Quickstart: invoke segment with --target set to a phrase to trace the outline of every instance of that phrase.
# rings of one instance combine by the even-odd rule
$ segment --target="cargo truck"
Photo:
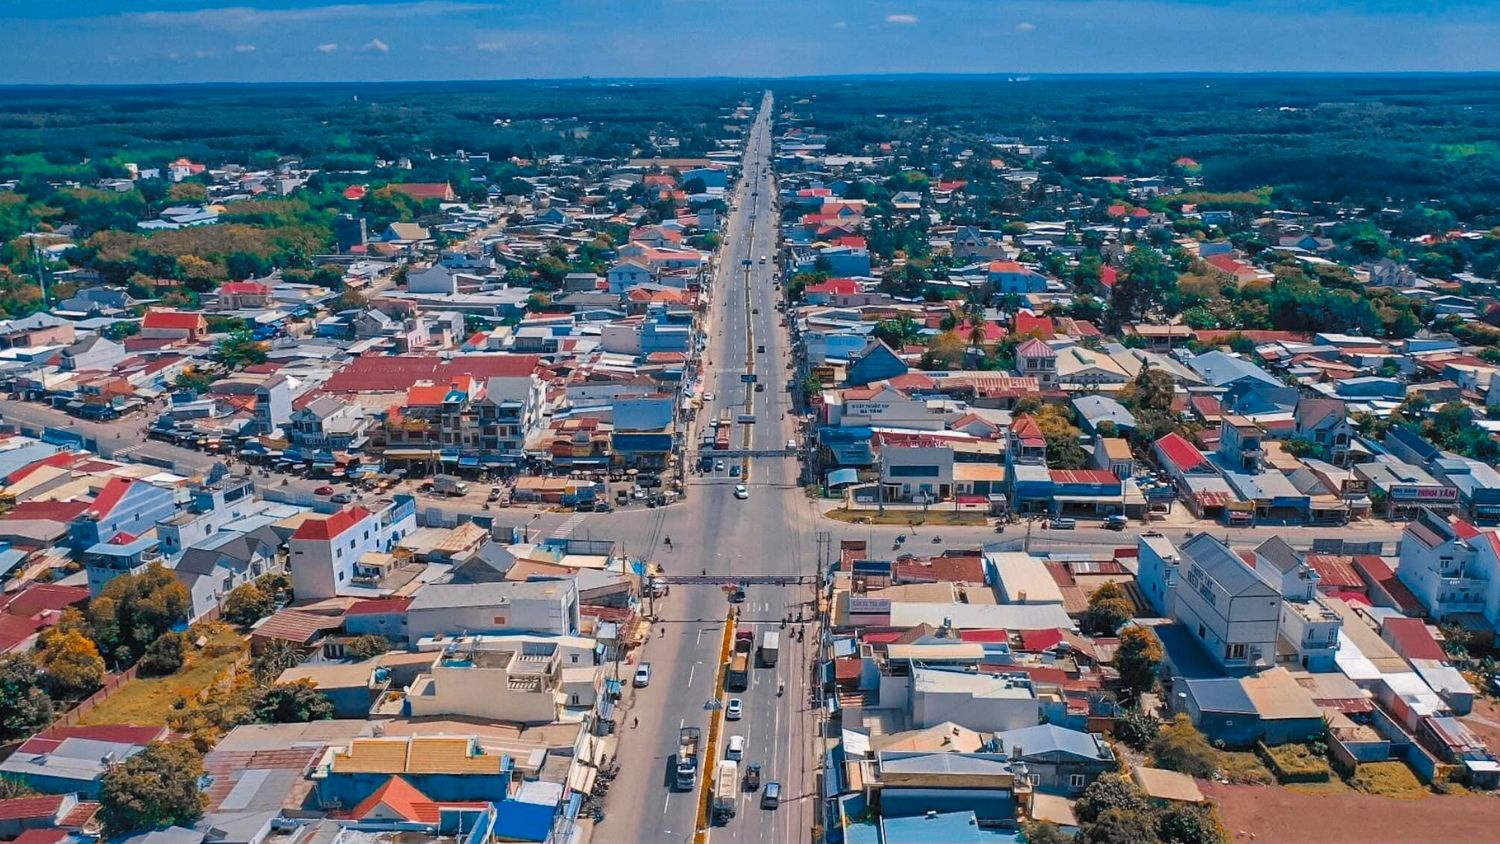
[[[457,496],[466,495],[469,489],[468,484],[454,475],[438,474],[432,478],[432,490],[435,494]]]
[[[698,756],[701,736],[701,730],[696,727],[683,727],[680,731],[676,764],[676,785],[679,790],[690,790],[696,787],[699,762]]]
[[[775,631],[765,631],[762,635],[759,651],[759,660],[762,666],[773,667],[777,664],[779,652],[779,634]]]
[[[714,822],[723,823],[735,816],[738,799],[738,764],[731,759],[719,762],[715,778],[712,808]]]
[[[726,678],[726,688],[732,691],[743,691],[747,689],[749,676],[749,653],[745,651],[736,651],[732,655]]]

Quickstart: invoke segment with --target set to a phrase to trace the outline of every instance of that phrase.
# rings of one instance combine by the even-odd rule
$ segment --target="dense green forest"
[[[795,80],[776,84],[780,103],[828,134],[830,151],[858,153],[869,144],[897,139],[919,144],[929,141],[933,127],[951,126],[955,138],[969,141],[1011,135],[1029,142],[1051,140],[1049,156],[1063,176],[1161,174],[1180,156],[1197,160],[1206,189],[1224,192],[1274,187],[1278,206],[1305,202],[1347,202],[1370,208],[1425,201],[1461,220],[1500,224],[1500,79],[1490,76],[1212,76],[1208,77],[1153,77],[1041,78],[1023,82],[984,77]]]
[[[298,156],[311,166],[332,169],[366,169],[380,159],[447,154],[459,149],[500,158],[557,155],[616,158],[639,154],[702,155],[723,132],[725,109],[758,91],[757,86],[726,82],[569,82],[430,83],[303,85],[10,88],[0,102],[0,177],[92,178],[123,174],[122,163],[158,164],[183,156],[212,165],[230,162],[266,167],[280,156]]]

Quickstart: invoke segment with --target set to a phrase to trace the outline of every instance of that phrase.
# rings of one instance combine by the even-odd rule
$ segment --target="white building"
[[[913,668],[911,680],[911,728],[926,729],[948,721],[979,732],[996,732],[1037,725],[1040,713],[1040,705],[1034,688],[1027,674],[975,673],[963,670],[945,670],[930,668]]]
[[[1466,522],[1449,523],[1444,517],[1424,508],[1404,530],[1399,545],[1399,564],[1397,575],[1427,609],[1433,620],[1441,620],[1459,613],[1482,614],[1491,625],[1500,625],[1500,535],[1493,531],[1482,531]]]
[[[294,532],[289,543],[290,553],[288,567],[292,576],[294,594],[301,600],[315,600],[335,597],[341,594],[357,594],[359,590],[353,589],[356,562],[367,552],[387,552],[398,540],[416,528],[415,500],[409,495],[398,495],[378,510],[373,512],[355,504],[327,517],[308,517]]]
[[[436,636],[499,631],[531,632],[558,635],[576,635],[579,629],[579,602],[576,581],[557,580],[463,584],[429,584],[418,591],[408,611],[408,634],[411,639]]]
[[[1282,652],[1289,658],[1281,661],[1296,661],[1303,669],[1314,672],[1330,672],[1336,670],[1335,660],[1343,618],[1327,604],[1318,588],[1321,577],[1281,537],[1272,537],[1261,544],[1255,551],[1255,570],[1279,590],[1282,598],[1279,626]]]
[[[1225,671],[1235,674],[1253,673],[1273,666],[1281,614],[1281,597],[1276,588],[1223,542],[1207,533],[1200,533],[1182,545],[1181,577],[1174,596],[1174,619],[1183,624]]]

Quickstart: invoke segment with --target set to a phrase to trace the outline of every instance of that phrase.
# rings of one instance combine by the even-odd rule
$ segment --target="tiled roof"
[[[432,803],[428,797],[400,776],[392,776],[365,800],[355,807],[351,813],[354,818],[363,819],[382,806],[409,821],[435,823],[439,820],[436,804]]]
[[[0,800],[0,821],[16,821],[24,819],[53,818],[61,807],[64,799],[64,795],[48,795],[36,797],[28,797]]]
[[[491,354],[457,355],[448,361],[433,355],[377,356],[356,358],[326,382],[322,391],[333,393],[388,392],[403,391],[417,381],[423,380],[447,384],[459,376],[468,375],[478,380],[500,377],[520,377],[529,375],[538,368],[541,358],[536,355]]]
[[[1195,446],[1185,438],[1174,432],[1161,437],[1156,444],[1157,449],[1181,471],[1190,471],[1208,462],[1207,457]]]
[[[309,518],[302,522],[291,538],[295,540],[326,541],[333,539],[371,515],[369,511],[357,505],[353,505],[322,519]]]
[[[1306,563],[1320,576],[1320,588],[1326,591],[1361,590],[1366,588],[1364,581],[1360,578],[1351,563],[1350,558],[1344,556],[1324,554],[1307,554]]]
[[[197,331],[201,328],[204,318],[201,313],[153,309],[148,309],[141,326],[148,329],[157,328]]]
[[[170,733],[165,727],[132,725],[76,725],[52,727],[36,734],[21,745],[16,752],[37,755],[49,753],[56,749],[67,739],[74,739],[142,746],[167,737]]]
[[[102,518],[109,515],[125,496],[135,481],[123,478],[110,478],[99,493],[86,509],[85,514]]]
[[[312,641],[318,633],[342,626],[342,618],[320,615],[292,609],[283,609],[261,622],[253,631],[253,636],[265,639],[273,639],[287,641],[298,644],[306,644]]]
[[[475,754],[473,738],[462,736],[414,736],[408,737],[359,738],[352,740],[349,751],[335,755],[334,770],[341,773],[496,774],[501,772],[501,756],[497,754]]]

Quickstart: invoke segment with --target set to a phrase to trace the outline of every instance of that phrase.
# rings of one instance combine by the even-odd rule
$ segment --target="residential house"
[[[1274,665],[1281,610],[1281,597],[1276,588],[1222,541],[1208,533],[1199,533],[1179,547],[1181,576],[1173,597],[1173,616],[1196,640],[1224,672],[1244,675]]]
[[[38,791],[51,794],[78,794],[94,800],[99,796],[103,776],[112,766],[133,756],[152,742],[166,739],[171,731],[165,726],[99,725],[55,725],[42,730],[20,744],[10,756],[0,763],[0,774],[18,781]]]
[[[220,532],[186,550],[173,567],[173,575],[187,588],[190,598],[190,620],[195,621],[217,612],[230,592],[265,575],[284,570],[285,564],[280,552],[281,538],[270,526],[262,526],[246,532],[228,530]]]
[[[1031,293],[1045,292],[1047,288],[1047,277],[1035,270],[1013,261],[993,261],[988,266],[987,280],[994,288],[998,295],[1025,295]]]
[[[965,670],[949,670],[913,666],[911,673],[910,723],[914,728],[927,728],[943,722],[952,722],[974,730],[996,732],[1032,726],[1037,723],[1041,711],[1035,688],[1025,673],[976,673]]]
[[[1434,620],[1442,620],[1459,615],[1481,615],[1491,625],[1500,625],[1500,535],[1493,530],[1481,530],[1465,522],[1453,522],[1429,508],[1422,508],[1403,531],[1399,544],[1399,563],[1396,574]]]
[[[359,594],[356,588],[357,562],[367,552],[386,552],[416,527],[416,500],[408,495],[399,494],[373,512],[355,504],[328,516],[309,516],[290,537],[288,567],[292,577],[294,595],[302,601],[332,598],[342,594]]]
[[[1058,355],[1048,344],[1037,338],[1033,337],[1018,346],[1015,352],[1017,375],[1036,378],[1040,387],[1044,389],[1052,389],[1056,387],[1059,379],[1058,366]]]
[[[1101,735],[1063,728],[1054,724],[1040,724],[995,733],[996,753],[1009,754],[1012,762],[1019,760],[1025,763],[1032,785],[1037,791],[1067,795],[1077,795],[1102,774],[1114,772],[1119,764],[1109,744]]]
[[[580,606],[576,581],[570,579],[521,582],[495,582],[464,584],[429,584],[419,589],[407,611],[408,637],[414,641],[427,637],[468,633],[527,632],[557,635],[576,635],[580,628]]]
[[[156,308],[147,309],[141,324],[140,337],[145,338],[168,339],[193,342],[201,339],[209,332],[205,316],[199,312],[190,312]]]
[[[1304,396],[1298,399],[1293,416],[1292,438],[1307,440],[1319,447],[1321,457],[1337,466],[1344,466],[1348,462],[1350,447],[1356,429],[1349,420],[1345,403],[1338,399],[1318,398]]]

